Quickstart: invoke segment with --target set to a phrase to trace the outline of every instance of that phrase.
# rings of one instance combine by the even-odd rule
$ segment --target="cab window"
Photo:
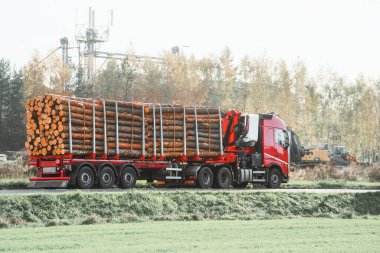
[[[276,143],[284,147],[288,146],[287,145],[286,140],[287,136],[286,136],[284,131],[280,129],[275,129],[275,143]]]

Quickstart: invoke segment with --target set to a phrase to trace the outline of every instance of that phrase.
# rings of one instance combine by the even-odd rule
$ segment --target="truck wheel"
[[[95,177],[93,170],[88,166],[85,166],[81,167],[77,175],[77,182],[78,186],[82,189],[90,189],[94,185],[94,181]]]
[[[231,173],[229,169],[225,167],[221,167],[223,168],[218,169],[216,179],[217,187],[221,189],[225,189],[229,187],[231,185],[232,177]]]
[[[101,169],[99,175],[99,186],[102,188],[112,188],[115,183],[115,174],[112,168],[107,166]]]
[[[120,187],[124,189],[127,189],[132,188],[135,186],[137,179],[137,175],[135,170],[131,167],[127,167],[123,169],[123,170],[120,177]]]
[[[234,188],[241,189],[246,188],[248,184],[248,182],[244,182],[240,183],[235,182],[232,184]]]
[[[206,167],[202,167],[204,168],[201,168],[199,172],[198,171],[197,183],[200,188],[205,189],[211,188],[211,187],[213,184],[213,174],[210,168]]]
[[[280,188],[282,179],[281,173],[279,169],[275,168],[272,168],[269,173],[268,182],[266,186],[269,188]]]

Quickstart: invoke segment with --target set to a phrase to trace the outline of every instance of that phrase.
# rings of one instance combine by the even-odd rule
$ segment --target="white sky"
[[[1,39],[0,44],[0,56],[9,59],[19,67],[26,63],[37,49],[43,57],[59,45],[59,39],[65,36],[69,38],[70,44],[74,42],[76,15],[78,24],[88,20],[88,7],[92,6],[96,13],[96,25],[107,25],[107,9],[114,9],[114,25],[111,30],[110,41],[102,49],[117,52],[125,52],[133,48],[137,54],[156,56],[175,45],[190,45],[184,50],[187,55],[192,54],[199,57],[217,54],[226,46],[230,47],[236,60],[247,54],[252,57],[263,55],[276,59],[284,59],[291,64],[299,57],[305,61],[312,75],[322,68],[329,68],[351,79],[355,78],[360,72],[371,78],[380,78],[380,0],[334,1],[271,0],[253,1],[233,0],[229,1],[179,0],[94,1],[84,0],[45,1],[41,0],[25,1],[15,0],[1,1],[0,16]]]

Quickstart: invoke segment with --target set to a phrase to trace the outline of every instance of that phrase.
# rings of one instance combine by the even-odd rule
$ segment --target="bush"
[[[376,165],[378,166],[373,166],[369,171],[369,172],[368,176],[370,181],[373,182],[380,182],[380,165]]]
[[[98,219],[96,215],[90,215],[81,222],[82,225],[87,225],[94,224],[98,223]]]
[[[0,165],[0,179],[24,178],[34,176],[36,176],[38,171],[35,167],[29,167],[27,164],[27,156],[20,155],[15,158],[15,160],[9,160],[5,162],[1,162]]]
[[[335,166],[327,165],[319,165],[321,166],[309,167],[301,169],[296,169],[290,173],[291,179],[295,181],[304,181],[302,180],[311,181],[328,180],[332,179],[336,180],[357,181],[363,181],[380,182],[380,166],[378,165],[371,166],[365,167],[356,166],[344,167],[343,168]]]
[[[9,225],[5,220],[0,219],[0,230],[1,228],[5,228],[9,227]]]

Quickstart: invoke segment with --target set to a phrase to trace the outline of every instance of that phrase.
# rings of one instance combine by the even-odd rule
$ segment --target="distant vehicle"
[[[348,166],[352,162],[356,162],[355,156],[349,154],[348,149],[344,146],[333,145],[331,146],[326,145],[322,146],[317,147],[317,146],[303,147],[303,156],[295,154],[295,156],[299,158],[293,158],[292,162],[297,166],[302,167],[311,166],[315,166],[321,164],[330,164],[334,166]],[[298,148],[300,150],[302,149]]]
[[[322,147],[307,147],[305,156],[302,159],[301,164],[305,166],[311,166],[315,165],[328,163],[330,160],[329,155],[331,154],[327,145],[326,145]]]
[[[350,156],[346,147],[344,146],[331,146],[329,150],[330,150],[329,158],[332,165],[344,166],[348,166],[350,162]]]

